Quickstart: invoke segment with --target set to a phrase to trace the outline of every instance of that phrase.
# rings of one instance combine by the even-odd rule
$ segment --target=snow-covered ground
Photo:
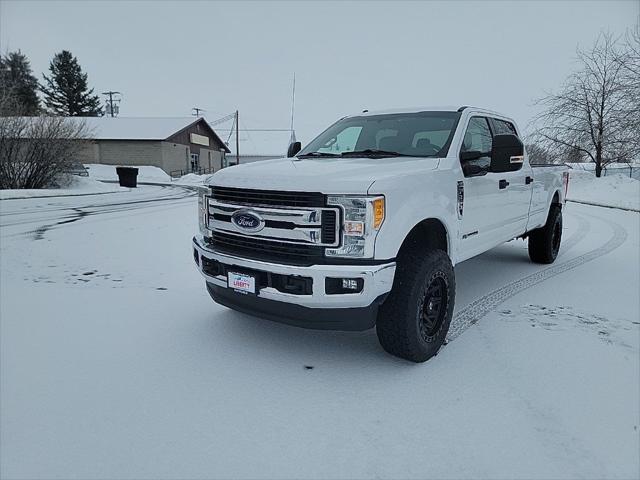
[[[567,199],[605,206],[612,206],[640,211],[640,181],[623,174],[617,173],[610,173],[606,176],[596,178],[594,173],[588,171],[575,169],[570,171],[570,176],[569,187],[567,195]]]
[[[427,364],[413,365],[383,353],[373,332],[323,332],[293,328],[237,313],[212,303],[192,262],[190,239],[198,227],[194,193],[178,187],[143,186],[137,189],[108,195],[3,201],[0,206],[0,478],[638,478],[640,474],[640,395],[639,214],[572,203],[566,205],[563,246],[555,265],[541,266],[529,262],[524,241],[513,241],[457,266],[457,305],[449,344]]]
[[[172,179],[165,171],[158,167],[148,166],[135,166],[139,169],[138,176],[138,182],[169,184],[194,185],[202,185],[205,180],[211,175],[198,175],[191,173],[178,178]],[[106,181],[117,181],[116,167],[111,165],[92,164],[85,165],[89,173],[89,178]]]
[[[75,176],[70,176],[68,185],[62,188],[40,189],[4,189],[0,190],[0,200],[11,199],[19,199],[41,197],[70,196],[120,192],[130,190],[126,188],[116,185],[102,182],[91,178]]]
[[[118,181],[115,165],[89,164],[86,166],[89,177],[69,176],[69,184],[62,188],[36,189],[6,189],[0,190],[0,200],[11,199],[19,199],[43,197],[73,196],[109,193],[128,191],[129,189],[112,184]],[[139,171],[137,179],[140,184],[149,183],[163,185],[170,185],[201,186],[211,175],[197,175],[192,173],[173,179],[160,168],[151,166],[138,166]]]
[[[138,168],[138,182],[148,182],[169,183],[172,179],[165,171],[158,167],[150,166],[136,166],[133,168]],[[90,178],[97,180],[108,181],[117,181],[118,177],[116,171],[116,166],[99,164],[84,164],[87,170]]]

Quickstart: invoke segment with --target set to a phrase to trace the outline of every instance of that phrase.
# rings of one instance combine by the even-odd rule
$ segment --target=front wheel
[[[392,355],[415,362],[424,362],[436,354],[445,341],[452,317],[455,297],[455,280],[454,271],[450,260],[446,253],[440,250],[416,250],[405,255],[399,260],[392,290],[384,303],[380,308],[376,325],[377,336],[383,348]]]
[[[552,205],[545,225],[530,232],[528,238],[528,250],[531,261],[543,264],[549,264],[554,262],[558,254],[560,248],[562,233],[562,211],[560,205]]]

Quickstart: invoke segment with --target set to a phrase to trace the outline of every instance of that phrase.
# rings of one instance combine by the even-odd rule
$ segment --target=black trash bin
[[[138,168],[128,167],[116,167],[116,171],[119,178],[119,183],[121,187],[137,188],[137,182]]]

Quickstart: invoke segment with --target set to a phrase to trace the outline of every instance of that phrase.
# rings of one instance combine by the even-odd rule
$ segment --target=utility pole
[[[192,110],[192,115],[198,117],[200,117],[200,113],[203,112],[207,111],[205,110],[197,107],[193,107]]]
[[[106,113],[113,117],[117,114],[119,109],[117,105],[114,105],[114,101],[117,104],[121,99],[114,99],[114,95],[121,95],[121,92],[115,91],[109,91],[105,92],[102,92],[102,94],[109,97],[107,101],[108,108]]]
[[[240,164],[239,153],[239,112],[240,111],[236,110],[235,115],[236,135],[236,164],[238,165]]]

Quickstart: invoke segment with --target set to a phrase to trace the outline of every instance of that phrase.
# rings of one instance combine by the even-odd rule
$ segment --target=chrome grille
[[[289,207],[279,208],[262,206],[258,207],[222,203],[209,197],[208,202],[208,228],[214,231],[222,231],[251,238],[278,240],[287,243],[296,243],[326,246],[336,246],[338,237],[338,209],[334,207],[314,208],[316,207],[294,208]],[[232,220],[233,214],[240,211],[251,212],[264,220],[264,227],[256,232],[250,232],[237,226]]]
[[[212,232],[210,244],[221,252],[265,260],[300,263],[313,263],[323,257],[325,247],[335,247],[339,245],[340,216],[338,207],[329,207],[325,205],[325,196],[319,193],[267,191],[263,190],[251,190],[214,187],[212,196],[207,198],[208,219],[207,226]],[[232,220],[234,213],[243,213],[259,217],[261,224],[260,230],[252,231],[237,225]]]

